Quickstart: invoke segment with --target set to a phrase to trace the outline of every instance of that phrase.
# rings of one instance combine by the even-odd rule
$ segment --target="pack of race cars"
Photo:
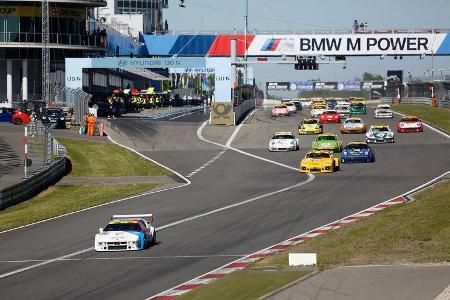
[[[375,162],[375,152],[369,144],[380,143],[395,143],[395,132],[386,124],[379,122],[370,126],[357,116],[368,112],[366,102],[363,98],[331,99],[316,98],[295,100],[304,107],[310,108],[310,118],[303,118],[298,126],[298,135],[317,135],[312,144],[312,150],[307,153],[300,163],[300,172],[329,173],[339,170],[341,163],[365,162],[370,163]],[[269,142],[269,151],[295,151],[300,149],[299,141],[292,132],[277,132]],[[397,124],[396,129],[398,133],[415,132],[423,132],[424,126],[421,120],[414,116],[404,116]],[[365,140],[351,141],[344,145],[336,134],[324,132],[324,124],[340,124],[340,133],[345,134],[365,134]],[[296,113],[296,106],[289,102],[275,105],[272,111],[272,117],[289,116]],[[374,110],[374,120],[393,118],[393,112],[389,104],[378,104]],[[336,154],[340,152],[340,158]]]

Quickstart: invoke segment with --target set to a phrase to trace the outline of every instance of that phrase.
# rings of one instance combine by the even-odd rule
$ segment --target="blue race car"
[[[375,154],[373,149],[365,142],[348,142],[343,151],[341,157],[341,163],[364,162],[375,162]]]

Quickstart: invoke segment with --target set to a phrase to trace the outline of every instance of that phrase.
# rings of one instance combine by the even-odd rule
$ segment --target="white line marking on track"
[[[196,174],[200,171],[204,169],[207,165],[208,166],[214,162],[222,156],[226,151],[226,149],[223,150],[213,158],[200,167],[190,173],[185,177],[188,178],[189,178]]]
[[[235,255],[231,254],[232,255],[222,254],[224,255],[217,254],[219,255],[190,255],[168,256],[153,256],[131,257],[103,257],[91,258],[93,257],[87,258],[58,258],[57,261],[72,261],[105,260],[141,260],[150,259],[148,260],[157,259],[177,259],[204,258],[227,257],[244,257],[248,255],[248,254],[239,255]],[[0,260],[0,263],[19,263],[40,262],[45,262],[50,261],[47,259],[31,259],[27,260]]]
[[[186,116],[194,114],[196,111],[192,111],[194,112],[185,113],[178,116],[173,117],[168,120],[173,120]]]

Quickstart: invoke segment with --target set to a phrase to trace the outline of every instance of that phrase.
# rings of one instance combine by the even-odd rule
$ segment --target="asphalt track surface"
[[[304,182],[309,177],[294,170],[244,155],[229,149],[214,161],[191,177],[191,184],[180,188],[144,196],[100,207],[0,234],[0,299],[144,299],[248,254],[358,211],[405,192],[447,171],[450,164],[450,143],[442,136],[426,128],[424,133],[396,134],[396,144],[375,145],[376,163],[342,165],[341,171],[331,174],[318,174],[313,181],[277,194],[259,198],[255,201],[190,220],[185,219]],[[224,148],[198,140],[197,129],[207,117],[201,112],[170,120],[163,119],[155,121],[133,118],[112,121],[113,137],[186,176],[217,156]],[[158,233],[159,244],[145,251],[98,253],[92,251],[94,236],[113,213],[150,213],[154,213],[157,225],[162,228]],[[242,127],[231,146],[265,158],[298,168],[300,159],[310,147],[313,136],[300,136],[300,152],[270,153],[267,149],[269,139],[275,131],[296,131],[298,120],[308,115],[308,110],[289,117],[272,119],[269,109],[260,108]],[[235,128],[207,126],[203,131],[204,138],[224,144]],[[375,121],[370,113],[363,118],[370,124],[387,122],[393,129],[398,119]],[[364,135],[345,135],[342,140],[364,140]],[[325,132],[338,132],[338,125],[325,125]],[[185,220],[181,223],[164,226],[181,220]]]

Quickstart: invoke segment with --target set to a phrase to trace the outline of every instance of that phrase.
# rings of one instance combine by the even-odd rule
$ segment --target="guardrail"
[[[0,190],[0,210],[27,200],[36,195],[47,187],[61,178],[66,174],[69,165],[67,158],[64,157],[59,159],[47,167],[47,168],[23,181],[12,186]]]
[[[255,108],[255,99],[249,99],[242,102],[242,103],[237,106],[234,107],[234,125],[238,124],[245,115],[251,110]]]

